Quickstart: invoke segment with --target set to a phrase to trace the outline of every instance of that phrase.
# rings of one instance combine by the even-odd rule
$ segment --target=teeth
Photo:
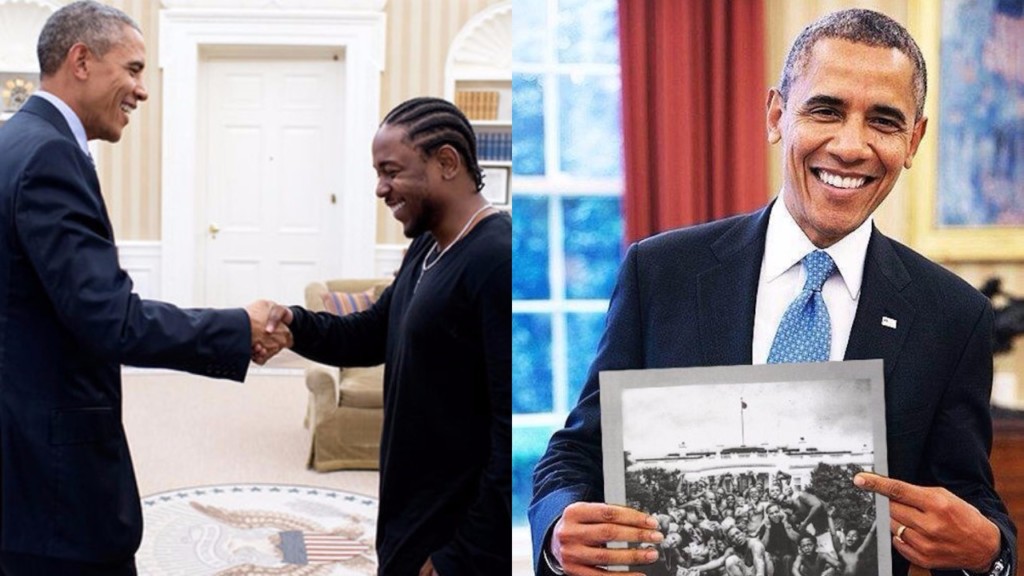
[[[393,214],[396,212],[405,205],[404,201],[391,206],[391,210]]]
[[[851,177],[841,177],[835,174],[830,173],[824,170],[817,170],[818,178],[827,184],[834,187],[846,189],[858,188],[864,185],[867,179],[866,177],[859,177],[855,178]]]
[[[128,105],[123,103],[120,107],[123,112],[127,114],[131,114],[132,108]]]

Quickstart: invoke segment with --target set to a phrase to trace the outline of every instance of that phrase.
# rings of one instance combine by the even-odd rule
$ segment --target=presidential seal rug
[[[232,484],[190,488],[156,494],[143,498],[144,536],[136,560],[140,576],[262,576],[277,575],[300,576],[360,576],[376,574],[377,565],[374,547],[377,500],[366,496],[318,487],[271,484]]]

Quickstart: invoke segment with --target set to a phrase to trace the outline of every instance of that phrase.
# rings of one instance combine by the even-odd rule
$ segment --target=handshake
[[[272,357],[285,348],[290,348],[294,343],[292,332],[289,328],[293,318],[291,310],[286,307],[267,300],[258,300],[244,307],[249,317],[251,330],[251,358],[257,365],[263,365]]]

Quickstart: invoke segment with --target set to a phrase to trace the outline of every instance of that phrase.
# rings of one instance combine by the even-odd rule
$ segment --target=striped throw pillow
[[[325,310],[332,313],[340,316],[368,309],[373,305],[376,297],[374,289],[371,288],[365,291],[353,293],[337,292],[326,292],[322,297]]]

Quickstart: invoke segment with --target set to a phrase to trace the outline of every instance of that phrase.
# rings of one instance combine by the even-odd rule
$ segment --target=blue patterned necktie
[[[781,320],[767,359],[767,363],[787,363],[828,361],[830,355],[831,335],[830,318],[821,293],[822,286],[835,270],[835,264],[829,255],[823,251],[817,250],[808,254],[802,261],[807,274],[803,289],[788,307]]]

